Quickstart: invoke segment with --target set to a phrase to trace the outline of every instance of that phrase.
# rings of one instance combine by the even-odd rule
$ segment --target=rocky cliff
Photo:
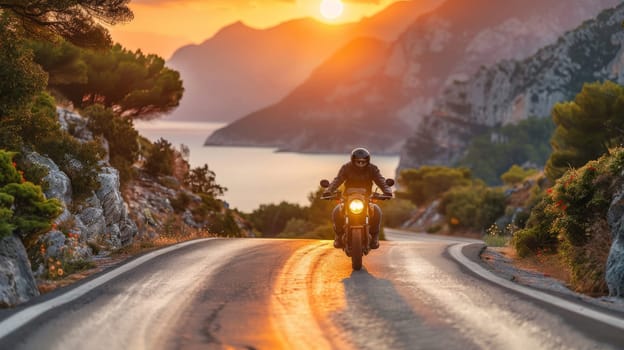
[[[524,60],[506,60],[487,68],[483,67],[469,79],[452,81],[447,87],[431,112],[423,118],[421,126],[407,142],[401,153],[400,168],[416,167],[426,164],[451,165],[459,159],[473,136],[489,127],[513,123],[531,116],[545,117],[550,115],[550,111],[555,103],[571,99],[581,90],[583,83],[608,79],[624,83],[624,52],[623,48],[624,34],[620,26],[624,18],[624,4],[616,8],[606,10],[593,20],[586,21],[576,29],[565,34],[555,43],[540,50],[534,55]]]
[[[35,260],[31,261],[19,239],[13,236],[5,237],[0,244],[0,307],[12,306],[25,301],[39,294],[34,276],[43,276],[47,271],[46,267],[50,259],[67,263],[90,260],[94,254],[92,247],[104,247],[109,250],[116,249],[129,244],[137,233],[136,225],[130,217],[120,191],[119,173],[104,161],[101,162],[102,169],[97,178],[100,185],[99,189],[84,201],[76,202],[73,197],[70,178],[49,158],[38,153],[24,151],[26,163],[45,169],[47,173],[43,180],[46,184],[44,193],[47,198],[57,198],[63,206],[64,212],[55,220],[53,229],[41,236],[37,244],[40,248]],[[86,126],[86,121],[80,115],[58,108],[60,126],[78,139],[85,141],[93,140],[93,136]],[[82,166],[75,159],[76,167]]]
[[[612,244],[609,252],[606,269],[606,280],[610,295],[620,297],[624,297],[624,186],[620,186],[611,203],[607,216],[608,225],[611,231]],[[624,178],[624,173],[620,176]]]
[[[504,59],[518,59],[533,55],[539,48],[556,41],[559,36],[608,7],[617,3],[617,0],[573,0],[569,1],[547,0],[511,0],[507,1],[489,0],[447,0],[443,5],[420,17],[388,48],[381,45],[367,53],[370,58],[362,57],[356,69],[361,70],[368,60],[367,74],[359,75],[342,73],[329,85],[322,83],[323,76],[313,75],[279,103],[249,115],[215,134],[208,140],[208,144],[248,145],[267,145],[295,151],[340,152],[350,151],[353,142],[367,146],[377,153],[398,153],[407,136],[420,128],[424,116],[432,111],[435,100],[447,85],[459,79],[466,79],[478,71],[481,66],[495,63]],[[318,69],[329,70],[331,66],[340,67],[341,61],[333,56]],[[300,125],[284,129],[281,124]],[[353,138],[353,132],[361,134]],[[323,88],[314,90],[315,85]]]
[[[32,274],[31,267],[26,251],[20,239],[16,235],[11,235],[0,239],[0,308],[10,307],[26,301],[39,294],[35,280]]]

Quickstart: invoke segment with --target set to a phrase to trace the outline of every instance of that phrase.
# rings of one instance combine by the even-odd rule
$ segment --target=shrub
[[[501,179],[505,185],[514,185],[520,183],[528,177],[537,173],[537,169],[524,169],[520,166],[513,164],[509,170],[501,175]]]
[[[100,170],[99,161],[103,158],[104,151],[98,142],[94,141],[83,143],[80,142],[66,132],[62,132],[56,138],[47,140],[42,143],[42,148],[48,151],[42,152],[50,157],[71,180],[73,197],[77,200],[81,200],[90,197],[93,192],[99,188],[99,182],[97,177]]]
[[[148,157],[145,164],[145,168],[148,173],[153,176],[166,175],[173,175],[174,167],[174,151],[170,142],[162,138],[161,138],[155,142]]]
[[[214,212],[210,217],[208,227],[209,232],[221,236],[229,236],[239,237],[241,233],[241,230],[236,222],[231,210],[227,210],[222,213]]]
[[[398,183],[403,190],[396,193],[399,198],[408,199],[417,205],[423,205],[438,197],[453,187],[469,185],[471,182],[471,172],[466,168],[452,168],[436,166],[424,166],[418,169],[406,169],[401,172],[398,179]]]
[[[417,208],[412,202],[407,200],[401,199],[395,199],[388,201],[384,201],[379,204],[382,210],[382,219],[383,221],[382,226],[395,227],[399,227],[406,221],[410,218]]]
[[[297,204],[293,204],[285,202],[282,202],[276,205],[274,204],[263,204],[249,215],[249,219],[255,228],[262,233],[263,236],[268,237],[273,237],[282,232],[283,232],[288,222],[293,219],[308,219],[306,209]],[[327,218],[329,218],[330,212],[326,212]]]
[[[493,224],[486,230],[486,234],[482,238],[486,245],[493,247],[501,247],[506,246],[509,240],[509,236],[504,235],[504,233],[496,224]]]
[[[459,161],[459,165],[466,166],[472,170],[473,177],[482,179],[490,185],[499,185],[501,175],[507,171],[514,164],[544,164],[551,153],[550,139],[554,128],[554,124],[551,118],[542,118],[532,116],[515,124],[511,124],[491,129],[481,135],[472,138],[463,158]]]
[[[180,191],[175,198],[170,198],[170,201],[171,205],[176,213],[183,213],[189,205],[190,204],[192,199],[190,195],[184,191]]]
[[[445,215],[450,225],[451,229],[469,229],[481,231],[490,226],[496,219],[504,214],[505,206],[505,202],[504,195],[501,190],[486,187],[481,183],[476,183],[470,186],[455,187],[450,190],[443,196],[439,211]]]
[[[223,195],[227,188],[221,186],[216,183],[216,176],[214,172],[209,170],[207,163],[204,166],[195,168],[190,171],[185,178],[184,182],[186,186],[188,186],[191,191],[195,193],[203,193],[215,197]]]
[[[310,233],[316,229],[317,226],[305,219],[296,218],[292,218],[286,223],[285,227],[282,231],[277,237],[286,238],[296,238]]]
[[[591,161],[579,169],[571,169],[558,179],[553,187],[549,189],[532,211],[525,230],[521,230],[514,238],[514,244],[519,254],[524,255],[535,253],[539,250],[553,250],[557,252],[571,271],[572,285],[580,291],[595,293],[606,292],[606,287],[603,282],[604,271],[610,245],[610,234],[608,226],[604,221],[615,189],[622,180],[621,173],[624,168],[624,148],[613,149],[611,155],[606,155],[595,161]]]
[[[40,187],[25,180],[13,161],[14,154],[0,149],[0,237],[13,233],[21,237],[28,248],[39,238],[39,235],[50,229],[52,220],[62,212],[62,205],[55,199],[45,199]]]
[[[132,119],[127,117],[118,116],[110,109],[108,109],[101,105],[97,104],[85,109],[83,114],[89,119],[88,125],[93,134],[102,136],[109,142],[109,152],[111,165],[119,170],[121,183],[124,184],[133,178],[134,175],[131,167],[138,159],[139,152],[138,133],[134,128]]]
[[[432,234],[436,233],[442,230],[442,225],[433,225],[426,228],[426,232]]]

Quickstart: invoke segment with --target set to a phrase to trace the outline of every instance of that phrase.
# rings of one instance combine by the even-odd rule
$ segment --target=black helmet
[[[370,155],[369,151],[364,148],[355,148],[351,153],[351,160],[352,164],[358,166],[363,167],[369,164],[370,162]]]

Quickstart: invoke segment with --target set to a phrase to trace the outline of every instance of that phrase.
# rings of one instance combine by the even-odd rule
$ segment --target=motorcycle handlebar
[[[373,199],[378,200],[389,200],[393,198],[392,195],[384,195],[374,194],[370,197]]]
[[[393,198],[393,197],[394,196],[390,195],[373,194],[369,197],[372,199],[377,200],[389,200]],[[325,196],[321,196],[321,199],[324,200],[330,200],[338,198],[340,196],[337,194],[331,194],[333,195]]]

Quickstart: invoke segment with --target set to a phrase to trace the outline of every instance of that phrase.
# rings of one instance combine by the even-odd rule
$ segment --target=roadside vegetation
[[[163,229],[155,236],[144,235],[127,249],[143,249],[208,235],[241,236],[241,214],[231,210],[218,198],[227,190],[216,182],[214,173],[206,165],[192,169],[185,159],[184,150],[178,151],[166,140],[152,142],[140,136],[134,126],[134,120],[156,118],[178,106],[184,90],[179,73],[166,67],[164,59],[155,55],[129,50],[112,42],[107,29],[99,23],[115,24],[130,21],[133,16],[125,1],[83,1],[24,1],[19,7],[11,3],[0,4],[0,176],[0,237],[13,234],[21,238],[32,261],[46,268],[41,278],[56,280],[67,278],[69,274],[94,266],[88,261],[77,259],[70,253],[77,241],[86,239],[73,232],[71,222],[58,222],[57,218],[64,208],[57,199],[45,199],[43,192],[51,186],[44,179],[48,174],[46,169],[29,161],[24,155],[34,151],[50,158],[71,180],[73,202],[68,211],[77,208],[99,188],[98,175],[105,159],[120,172],[122,192],[133,186],[133,182],[146,177],[175,191],[178,195],[169,199],[176,212],[162,221]],[[61,125],[56,106],[75,110],[85,118],[90,140],[81,138],[81,125]],[[52,258],[47,257],[48,246],[40,240],[50,229],[59,230],[65,237],[64,253]],[[104,247],[97,242],[89,242],[89,247],[95,255]],[[187,229],[190,220],[198,227],[194,230]],[[148,228],[148,223],[138,223],[143,228]],[[181,219],[189,211],[190,219]]]
[[[560,264],[572,288],[588,294],[601,295],[608,293],[605,277],[606,263],[612,239],[607,220],[607,211],[617,188],[624,182],[624,128],[624,87],[609,81],[586,84],[573,101],[559,103],[553,108],[552,119],[539,120],[531,118],[514,126],[505,126],[492,134],[476,137],[461,164],[468,167],[453,168],[424,166],[418,169],[404,169],[398,179],[400,190],[398,196],[409,200],[421,209],[418,213],[427,212],[424,208],[432,208],[444,218],[444,222],[425,223],[421,230],[433,233],[461,234],[472,233],[481,234],[484,241],[491,246],[511,246],[519,258]],[[547,151],[544,146],[548,141],[552,145]]]

